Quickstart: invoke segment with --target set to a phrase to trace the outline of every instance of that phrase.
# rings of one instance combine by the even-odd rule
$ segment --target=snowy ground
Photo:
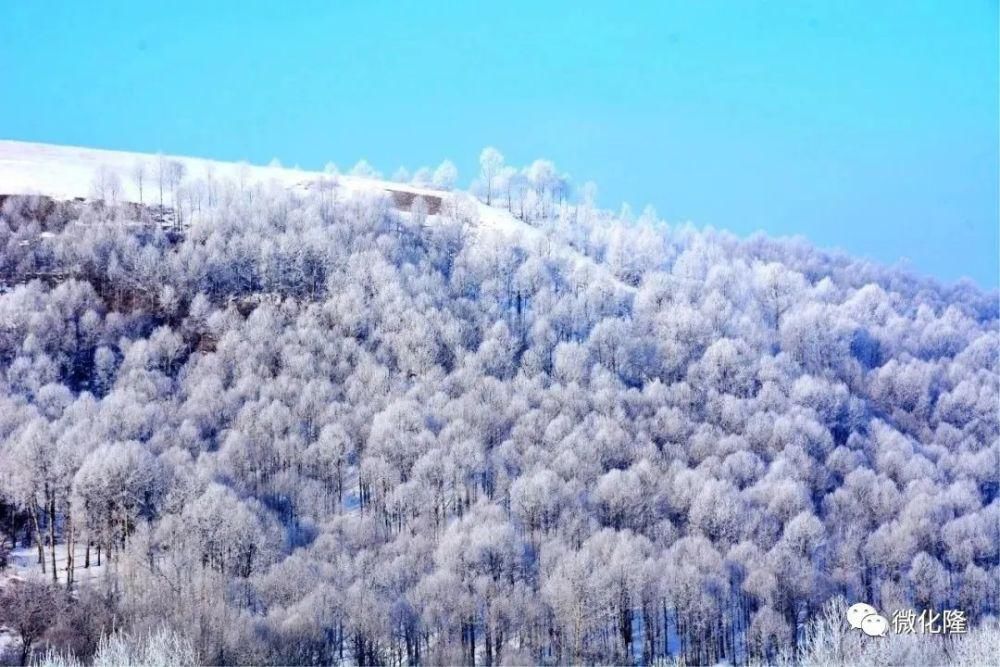
[[[139,203],[139,190],[132,176],[136,164],[143,165],[145,173],[143,198],[147,204],[159,197],[155,172],[160,156],[156,155],[4,140],[0,140],[0,194],[41,194],[62,200],[91,197],[93,179],[101,167],[117,173],[122,185],[122,200]],[[238,183],[274,183],[291,189],[306,188],[324,179],[330,180],[334,176],[315,171],[227,162],[182,156],[164,155],[162,160],[179,162],[185,166],[185,179],[226,179]],[[336,178],[344,190],[377,192],[394,190],[432,196],[442,196],[441,191],[393,182],[342,175]]]
[[[4,627],[0,627],[0,664],[6,664],[1,661],[6,653],[15,649],[15,645],[19,645],[17,639],[11,631]]]
[[[25,547],[21,546],[11,552],[8,568],[0,576],[0,587],[13,578],[44,577],[51,581],[51,553],[47,546],[45,550],[45,574],[43,575],[37,556],[37,547]],[[74,550],[74,579],[76,584],[91,582],[99,578],[104,568],[104,560],[100,567],[96,566],[96,551],[91,549],[91,567],[84,568],[85,554],[85,549],[83,545],[77,544]],[[60,583],[66,583],[67,551],[67,544],[56,544],[55,552],[58,578]]]

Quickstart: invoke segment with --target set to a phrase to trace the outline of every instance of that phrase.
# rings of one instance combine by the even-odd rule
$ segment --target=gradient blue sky
[[[595,180],[603,206],[652,204],[667,221],[711,225],[738,233],[801,234],[818,245],[905,266],[949,282],[967,275],[986,288],[998,285],[998,12],[996,0],[876,2],[633,2],[619,3],[453,2],[175,2],[0,2],[4,27],[0,47],[0,138],[266,162],[276,156],[285,164],[319,168],[330,159],[345,168],[364,156],[384,172],[454,159],[467,183],[483,145],[494,144],[515,164],[550,157],[578,183]]]

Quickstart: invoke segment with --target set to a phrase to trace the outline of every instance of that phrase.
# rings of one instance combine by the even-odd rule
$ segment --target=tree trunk
[[[338,502],[338,514],[342,513],[343,509],[343,485],[342,464],[338,461],[337,469],[338,483],[338,492],[337,496]]]
[[[58,576],[56,560],[55,543],[55,491],[53,490],[49,498],[49,540],[51,563],[53,582],[58,584]]]
[[[74,581],[74,528],[71,517],[67,517],[67,564],[66,568],[67,588],[72,588]]]
[[[625,664],[631,664],[633,660],[632,649],[632,614],[631,605],[627,591],[622,585],[619,598],[619,630]]]
[[[56,493],[54,489],[50,492],[47,488],[45,491],[45,497],[47,501],[49,517],[49,555],[52,561],[52,579],[53,583],[59,583],[59,572],[56,568]]]
[[[485,667],[490,667],[494,664],[492,652],[493,646],[493,639],[491,634],[488,616],[484,621],[484,646],[485,650],[484,663]]]
[[[45,574],[46,568],[44,552],[43,537],[38,519],[37,509],[34,503],[32,503],[31,512],[31,516],[33,523],[36,543],[38,554],[38,562],[41,567],[42,574]]]
[[[21,659],[20,665],[28,665],[28,659],[31,654],[32,640],[26,639],[22,636]]]
[[[475,620],[471,619],[469,626],[469,633],[470,655],[469,663],[471,667],[475,667],[476,642],[475,631]]]

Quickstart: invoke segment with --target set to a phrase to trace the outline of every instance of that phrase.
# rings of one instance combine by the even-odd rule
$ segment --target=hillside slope
[[[15,543],[15,570],[43,573],[31,589],[46,646],[87,659],[94,650],[72,640],[118,630],[139,640],[157,628],[188,639],[200,662],[211,664],[367,664],[746,663],[801,651],[821,613],[861,599],[881,610],[960,609],[974,635],[994,637],[1000,562],[1000,342],[996,296],[964,285],[949,287],[899,271],[818,251],[803,242],[736,237],[566,204],[537,184],[519,217],[455,192],[437,216],[391,207],[382,182],[346,181],[335,197],[280,169],[271,188],[226,183],[168,231],[142,208],[97,201],[55,206],[31,197],[9,197],[0,210],[0,551]],[[137,159],[37,146],[8,156],[1,183],[64,197],[79,196],[90,170]],[[834,641],[845,663],[859,664],[860,642]],[[922,655],[934,663],[961,643],[950,638]],[[0,624],[12,627],[13,599],[0,598]],[[99,548],[105,570],[98,578],[87,565]],[[895,652],[878,664],[912,664]]]
[[[144,201],[148,204],[156,200],[157,183],[155,174],[158,162],[182,164],[187,179],[227,179],[235,183],[258,184],[276,184],[291,190],[304,190],[314,186],[323,179],[334,180],[333,174],[274,166],[263,166],[183,156],[148,154],[6,140],[0,140],[0,194],[42,194],[57,199],[92,198],[94,177],[102,167],[117,175],[122,185],[122,201],[139,202],[139,189],[132,174],[137,164],[145,168]],[[442,196],[441,191],[404,184],[337,174],[336,184],[346,192],[378,192],[393,190],[431,196]]]

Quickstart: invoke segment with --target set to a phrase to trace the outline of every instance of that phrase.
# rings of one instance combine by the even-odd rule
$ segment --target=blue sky
[[[604,207],[653,205],[667,221],[710,225],[740,233],[801,234],[817,245],[904,266],[949,282],[967,275],[986,288],[998,286],[998,13],[996,0],[877,2],[686,2],[570,3],[306,2],[34,3],[6,1],[0,53],[0,138],[266,162],[277,156],[284,164],[318,168],[330,160],[346,168],[363,156],[384,172],[454,159],[465,183],[473,176],[479,148],[495,144],[516,165],[547,156],[579,182],[596,181]]]

